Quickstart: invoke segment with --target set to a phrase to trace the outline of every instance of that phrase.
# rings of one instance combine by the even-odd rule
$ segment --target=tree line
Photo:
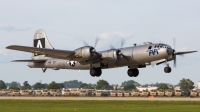
[[[24,81],[23,86],[19,85],[21,84],[17,82],[6,83],[2,80],[0,80],[0,89],[5,89],[9,87],[9,89],[54,89],[71,88],[77,88],[90,89],[107,90],[116,90],[118,85],[112,86],[114,85],[110,85],[106,80],[100,80],[95,84],[90,84],[84,83],[80,81],[76,80],[66,81],[62,83],[58,83],[54,81],[53,80],[50,84],[38,82],[31,86],[28,82],[29,81]],[[158,87],[158,89],[166,90],[169,89],[173,89],[174,86],[170,84],[164,83],[146,84],[142,85],[137,82],[133,80],[130,80],[122,82],[121,86],[123,87],[123,90],[128,91],[136,89],[137,86],[147,87],[150,86],[154,86]],[[193,81],[189,79],[184,78],[180,80],[180,82],[176,85],[180,86],[180,89],[186,90],[195,88],[194,87],[194,83]]]

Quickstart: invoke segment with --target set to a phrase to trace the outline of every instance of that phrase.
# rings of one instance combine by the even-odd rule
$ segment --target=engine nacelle
[[[115,62],[119,60],[121,56],[120,53],[122,51],[113,49],[112,50],[108,50],[108,51],[102,53],[103,62]]]
[[[171,55],[167,58],[167,62],[168,61],[174,60],[174,59],[173,55]]]
[[[75,57],[80,58],[88,59],[94,55],[92,54],[96,51],[95,50],[93,47],[89,46],[86,46],[79,48],[75,50]]]

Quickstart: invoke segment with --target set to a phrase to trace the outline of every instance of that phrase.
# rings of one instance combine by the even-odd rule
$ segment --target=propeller
[[[122,37],[121,40],[121,46],[120,50],[115,48],[112,44],[110,44],[110,48],[114,50],[118,50],[116,52],[118,56],[122,56],[126,61],[129,61],[128,57],[124,55],[121,51],[121,50],[124,45],[125,41]]]
[[[176,43],[176,39],[174,37],[173,40],[174,47],[172,55],[174,60],[174,67],[176,68],[177,61],[176,56],[177,55],[184,56],[182,55],[187,54],[196,52],[198,51],[190,51],[180,52],[176,52],[175,49]]]
[[[124,45],[125,41],[122,37],[121,40],[121,50]]]
[[[98,43],[100,38],[97,36],[96,35],[94,47],[95,49]],[[84,40],[83,39],[83,44],[86,46],[91,46]]]
[[[83,43],[85,46],[89,46],[89,44],[84,40],[83,39]]]
[[[110,45],[110,49],[116,49],[111,43]]]
[[[94,47],[91,47],[90,52],[97,54],[99,56],[101,55],[95,51],[97,50],[95,50],[95,49],[98,43],[100,38],[97,36],[96,35]],[[86,46],[91,46],[84,40],[83,39],[83,44]]]
[[[96,48],[96,47],[98,43],[100,38],[97,36],[96,35],[95,42],[94,48]]]
[[[175,50],[176,40],[177,39],[173,38],[173,43],[174,47],[173,54],[172,53],[174,60],[174,68],[176,68],[176,64],[177,60],[176,62],[176,56],[175,52],[177,52]]]

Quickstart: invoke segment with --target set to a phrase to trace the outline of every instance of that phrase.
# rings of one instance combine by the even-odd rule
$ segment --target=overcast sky
[[[151,42],[155,43],[162,42],[168,44],[173,48],[173,38],[176,38],[176,51],[200,50],[200,0],[168,0],[164,1],[158,0],[128,0],[124,1],[120,0],[52,0],[1,0],[0,3],[0,55],[0,80],[4,80],[6,82],[16,81],[22,84],[25,80],[32,84],[41,80],[44,83],[50,83],[51,81],[62,82],[72,80],[77,80],[88,83],[95,83],[101,79],[107,80],[111,84],[120,84],[124,81],[129,80],[134,80],[142,84],[161,82],[175,84],[177,84],[181,78],[188,78],[195,82],[196,85],[200,79],[200,75],[199,71],[200,67],[200,52],[186,55],[183,57],[177,57],[177,69],[173,68],[173,62],[169,62],[172,69],[172,73],[168,74],[163,73],[165,65],[154,66],[154,69],[150,66],[140,69],[140,75],[136,78],[130,78],[127,74],[128,67],[103,70],[102,76],[98,78],[94,78],[90,76],[89,71],[65,70],[56,71],[49,69],[44,74],[41,69],[31,69],[27,67],[27,63],[14,63],[9,61],[16,59],[30,59],[31,54],[17,51],[6,50],[5,47],[9,45],[17,45],[32,46],[34,33],[38,29],[44,29],[50,42],[55,48],[73,50],[84,45],[81,41],[85,40],[93,47],[96,35],[100,37],[100,41],[97,46],[96,50],[102,50],[109,49],[110,42],[114,47],[120,47],[120,38],[125,38],[126,40],[124,47],[131,46],[135,43],[139,44],[143,44],[143,42]]]

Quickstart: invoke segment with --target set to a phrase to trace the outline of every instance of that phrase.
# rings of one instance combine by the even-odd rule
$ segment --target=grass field
[[[80,112],[112,112],[110,111],[117,112],[134,112],[163,112],[200,112],[200,102],[198,101],[76,101],[48,100],[0,100],[0,112],[67,112],[71,112],[75,111]]]

